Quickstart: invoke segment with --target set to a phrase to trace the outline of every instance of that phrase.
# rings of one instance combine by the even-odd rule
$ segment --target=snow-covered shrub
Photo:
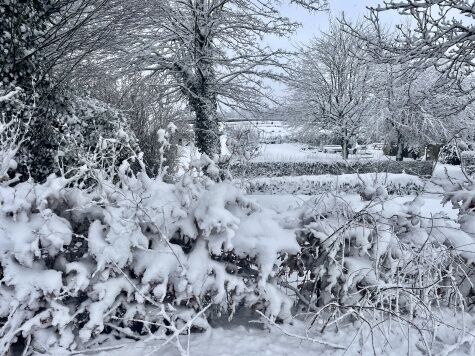
[[[11,120],[19,120],[25,123],[29,123],[27,138],[17,154],[18,172],[22,174],[22,179],[27,179],[30,174],[39,179],[44,179],[55,167],[55,156],[57,152],[61,129],[61,125],[58,114],[61,110],[63,96],[61,92],[55,91],[48,76],[48,63],[41,50],[48,30],[54,22],[53,18],[58,8],[54,2],[49,0],[41,1],[2,1],[0,3],[0,31],[0,91],[11,92],[21,88],[21,92],[10,100],[0,101],[0,113],[7,122]]]
[[[226,127],[226,143],[225,141],[226,151],[224,153],[230,156],[230,163],[237,163],[249,161],[259,155],[260,143],[260,135],[258,129],[250,124],[244,126],[230,125]]]
[[[470,144],[464,141],[460,140],[452,140],[441,148],[439,155],[439,162],[446,164],[457,165],[461,165],[461,154],[465,151],[472,149]]]
[[[277,287],[276,272],[279,256],[300,251],[292,229],[281,227],[276,213],[259,207],[229,183],[215,183],[205,176],[193,178],[187,174],[175,185],[166,183],[160,178],[150,178],[143,169],[135,174],[127,160],[117,170],[83,166],[70,177],[51,175],[42,185],[29,181],[13,185],[6,183],[0,185],[0,301],[0,350],[25,350],[24,354],[62,352],[67,350],[91,348],[113,337],[145,338],[152,341],[167,337],[175,338],[191,329],[204,329],[208,327],[207,319],[217,312],[232,315],[238,305],[258,308],[272,318],[287,319],[290,315],[291,300]],[[86,173],[97,181],[86,190],[77,184]]]
[[[108,160],[107,165],[112,164],[117,169],[122,161],[138,153],[138,144],[128,125],[126,116],[108,105],[95,99],[78,96],[70,92],[65,110],[61,116],[63,134],[58,149],[58,166],[61,166],[63,173],[73,168],[87,164],[91,164],[91,159],[100,157],[102,166],[106,164],[103,160]]]
[[[0,115],[0,182],[10,179],[8,174],[14,172],[17,168],[17,163],[15,159],[19,148],[25,139],[25,136],[28,130],[28,122],[24,123],[18,116],[11,116],[7,119],[4,115]],[[13,100],[12,99],[22,91],[18,87],[16,90],[6,93],[0,92],[0,102]],[[17,179],[18,177],[13,178]]]
[[[187,129],[184,125],[176,126],[173,122],[169,122],[163,129],[156,126],[150,128],[147,132],[141,132],[141,136],[137,138],[140,145],[141,152],[143,152],[143,159],[149,175],[154,176],[158,175],[164,177],[165,180],[172,181],[179,168],[180,150],[180,142],[187,134]],[[136,128],[133,132],[137,132]]]
[[[51,78],[53,58],[45,58],[45,48],[60,39],[51,40],[58,34],[55,25],[61,23],[60,14],[64,7],[51,0],[39,1],[2,1],[0,3],[0,17],[7,20],[0,22],[0,96],[7,95],[0,103],[0,114],[5,122],[19,120],[28,125],[28,131],[24,141],[17,153],[18,171],[22,180],[27,180],[30,176],[38,182],[42,182],[52,173],[58,173],[60,162],[65,170],[77,166],[85,152],[94,148],[101,137],[109,139],[123,140],[124,132],[128,132],[124,124],[124,117],[104,104],[77,96]],[[8,93],[17,93],[9,98]],[[57,161],[60,155],[61,162]]]
[[[361,191],[367,187],[373,187],[373,183],[377,183],[385,188],[388,194],[405,195],[422,191],[424,187],[424,180],[416,176],[402,173],[401,174],[385,173],[379,174],[368,173],[359,175],[355,174],[332,175],[302,176],[272,177],[268,178],[264,177],[249,179],[244,181],[244,186],[249,194],[261,193],[266,194],[295,194],[312,195],[324,192],[339,192],[356,193]]]
[[[367,173],[405,173],[425,177],[431,177],[433,168],[432,162],[428,161],[407,161],[399,162],[391,160],[365,160],[343,161],[302,161],[280,162],[260,162],[253,161],[230,165],[230,171],[235,178],[243,177],[247,178],[262,177],[276,177],[291,176],[314,175],[320,175],[325,174],[336,175],[356,173],[362,174]]]
[[[460,154],[461,158],[461,162],[462,168],[466,174],[471,175],[475,174],[475,151],[465,151]]]
[[[460,230],[459,225],[440,213],[426,218],[421,211],[423,201],[420,196],[410,199],[395,200],[382,191],[381,194],[373,194],[371,199],[365,199],[361,208],[355,209],[341,197],[328,193],[311,200],[300,216],[301,228],[297,234],[302,253],[291,257],[283,264],[288,267],[287,274],[289,281],[286,286],[297,292],[302,310],[319,312],[320,308],[337,310],[333,316],[348,315],[362,315],[365,311],[386,313],[390,316],[408,318],[417,315],[427,316],[434,305],[444,305],[450,307],[464,306],[470,294],[469,266],[475,259],[475,238]]]

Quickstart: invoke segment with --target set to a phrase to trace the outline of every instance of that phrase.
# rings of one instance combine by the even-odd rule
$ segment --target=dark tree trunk
[[[397,138],[397,148],[396,157],[396,161],[403,161],[404,145],[403,138],[401,133],[398,133]]]
[[[348,145],[349,147],[348,133],[346,128],[344,131],[344,136],[342,146],[342,158],[346,160],[347,159],[348,159],[349,150]]]
[[[195,142],[199,151],[206,154],[212,158],[215,154],[220,155],[220,140],[219,123],[216,108],[214,104],[204,98],[198,98],[193,105],[193,110],[194,110],[196,119],[195,124]]]
[[[348,160],[348,156],[349,150],[348,145],[349,143],[347,138],[346,137],[343,141],[342,148],[342,158],[346,160],[347,158]]]
[[[213,85],[215,78],[215,72],[212,63],[209,58],[212,58],[211,52],[213,51],[211,40],[208,36],[207,32],[203,30],[207,28],[208,19],[207,6],[205,0],[199,0],[195,2],[196,9],[194,15],[194,39],[195,59],[194,78],[190,82],[188,77],[189,87],[189,93],[188,93],[190,105],[195,114],[195,142],[199,151],[206,154],[211,158],[216,155],[220,155],[220,141],[219,122],[217,112],[217,100]]]

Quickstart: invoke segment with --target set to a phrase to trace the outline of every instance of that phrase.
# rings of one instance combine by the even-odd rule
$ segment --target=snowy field
[[[302,143],[280,143],[270,144],[262,143],[259,154],[253,161],[270,162],[279,162],[306,161],[310,162],[315,161],[331,162],[338,161],[344,161],[340,153],[325,153],[318,149]],[[375,150],[367,149],[364,153],[350,154],[348,160],[364,160],[373,159],[377,160],[382,159],[394,159],[384,155],[382,150]]]
[[[239,121],[225,123],[225,128],[238,129],[248,129],[253,130],[259,134],[260,147],[258,154],[252,161],[267,162],[285,162],[296,161],[303,162],[322,161],[326,162],[337,161],[342,161],[341,153],[324,153],[321,147],[313,147],[307,144],[298,141],[298,135],[293,127],[288,124],[284,121]],[[386,157],[381,150],[377,150],[369,148],[360,151],[355,154],[350,153],[349,160],[393,159],[393,157]]]

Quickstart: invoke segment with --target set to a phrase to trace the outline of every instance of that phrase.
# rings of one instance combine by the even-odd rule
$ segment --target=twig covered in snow
[[[332,348],[344,350],[348,348],[342,345],[336,344],[307,336],[303,336],[295,334],[286,330],[281,326],[277,324],[276,323],[261,312],[257,311],[258,314],[265,320],[266,320],[268,324],[273,326],[277,328],[279,330],[286,335],[291,337],[296,338],[314,343],[318,343]]]

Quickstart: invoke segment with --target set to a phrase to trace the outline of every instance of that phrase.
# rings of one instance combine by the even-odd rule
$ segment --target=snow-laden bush
[[[224,313],[231,316],[238,305],[258,308],[272,318],[287,319],[290,315],[291,300],[278,289],[275,276],[279,255],[300,251],[293,232],[282,227],[274,212],[260,208],[229,183],[214,183],[205,176],[192,178],[189,174],[174,185],[165,183],[161,178],[150,178],[143,169],[136,174],[125,160],[117,171],[94,167],[82,167],[69,177],[50,175],[42,185],[29,181],[13,185],[5,183],[0,186],[0,344],[0,350],[24,350],[28,354],[91,348],[113,337],[143,338],[150,341],[165,338],[175,338],[191,329],[204,329],[208,327],[207,319],[214,313]],[[86,174],[96,184],[86,189],[76,183]]]
[[[91,159],[91,153],[98,150],[107,153],[100,156],[104,159],[107,155],[107,164],[118,167],[123,160],[138,152],[138,144],[128,125],[126,117],[119,111],[104,103],[94,99],[80,96],[69,93],[69,97],[61,116],[63,134],[58,149],[58,163],[64,171],[86,164],[85,158]]]
[[[224,152],[230,156],[230,164],[246,162],[258,156],[260,147],[260,133],[257,128],[250,124],[245,126],[235,125],[230,125],[226,126],[226,140],[225,144],[227,152]]]
[[[439,162],[444,163],[442,164],[460,165],[462,157],[461,156],[463,152],[473,149],[472,145],[462,140],[452,140],[442,147],[439,154]]]
[[[288,258],[284,264],[289,269],[281,271],[287,275],[288,281],[285,285],[296,293],[302,310],[320,313],[322,309],[331,311],[331,317],[357,316],[367,321],[375,313],[405,320],[417,315],[430,318],[430,311],[433,306],[464,307],[469,300],[471,290],[470,270],[475,258],[475,238],[460,229],[460,225],[440,213],[429,217],[422,213],[423,199],[419,196],[409,200],[388,198],[386,190],[376,187],[371,194],[362,194],[363,201],[357,209],[339,196],[327,193],[312,200],[304,207],[300,218],[301,228],[297,234],[302,253]]]
[[[95,162],[96,165],[101,164],[114,165],[116,169],[123,160],[135,155],[139,151],[137,141],[131,133],[125,116],[118,111],[103,103],[93,99],[82,97],[69,93],[67,98],[63,96],[61,105],[48,113],[54,115],[54,125],[43,122],[45,118],[44,108],[37,106],[37,101],[41,99],[38,93],[30,94],[18,87],[10,91],[4,91],[0,86],[0,119],[3,124],[22,129],[22,144],[17,147],[15,154],[18,165],[17,171],[23,181],[31,177],[41,182],[51,173],[65,173],[72,169],[90,162],[92,158],[101,158],[101,162]],[[6,140],[4,139],[0,150],[4,152]],[[112,146],[116,148],[112,152],[107,146]],[[18,138],[13,134],[12,139]],[[106,153],[100,155],[98,151]]]
[[[385,188],[389,194],[405,195],[413,193],[420,192],[424,189],[424,180],[414,175],[404,174],[385,173],[379,174],[367,173],[365,174],[321,175],[313,176],[307,176],[265,177],[249,179],[244,181],[244,186],[249,194],[261,193],[268,194],[295,194],[312,195],[324,192],[345,193],[357,193],[377,183]]]

